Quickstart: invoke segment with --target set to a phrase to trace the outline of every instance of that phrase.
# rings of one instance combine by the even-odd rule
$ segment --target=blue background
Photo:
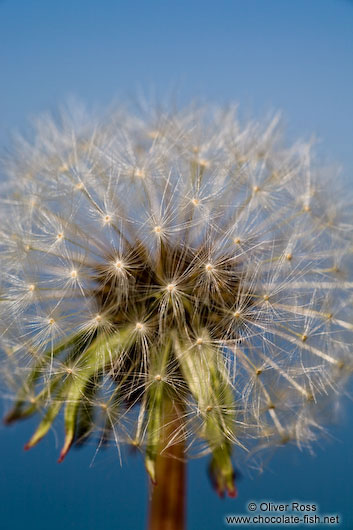
[[[12,129],[25,127],[27,117],[54,108],[73,94],[88,103],[104,106],[113,100],[136,95],[139,90],[156,98],[177,92],[181,103],[196,97],[222,103],[239,101],[242,115],[262,118],[269,110],[282,109],[289,139],[299,136],[309,139],[313,132],[319,141],[317,148],[318,157],[326,163],[337,161],[342,165],[347,184],[352,188],[353,152],[353,3],[348,0],[295,0],[139,1],[41,0],[0,0],[0,146],[7,146]],[[56,465],[57,450],[53,433],[27,454],[21,449],[35,426],[29,422],[10,428],[1,427],[0,525],[3,530],[83,529],[98,530],[105,528],[137,529],[144,527],[147,503],[147,482],[141,457],[127,454],[121,469],[115,449],[101,452],[93,462],[94,446],[71,452],[63,464]],[[335,426],[330,427],[330,437],[315,447],[315,457],[289,447],[279,450],[266,461],[264,473],[243,471],[237,500],[219,500],[208,483],[205,460],[190,462],[188,483],[188,520],[190,530],[225,528],[224,515],[232,513],[245,513],[247,501],[267,499],[287,502],[294,499],[318,504],[321,513],[342,514],[344,530],[353,528],[353,508],[352,403],[347,398]]]

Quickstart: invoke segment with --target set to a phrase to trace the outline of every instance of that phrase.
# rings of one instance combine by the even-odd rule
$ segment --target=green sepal
[[[230,497],[235,497],[237,493],[234,481],[235,474],[231,458],[231,447],[229,443],[218,447],[213,450],[212,457],[209,468],[211,480],[219,496],[223,497],[226,491]]]
[[[162,349],[154,350],[151,355],[150,376],[150,381],[147,393],[147,402],[146,406],[147,412],[147,442],[145,454],[145,466],[153,484],[156,484],[156,462],[160,449],[160,445],[162,440],[164,423],[163,418],[164,412],[165,386],[163,379],[166,376],[171,346],[171,342],[169,339]]]
[[[63,402],[58,399],[53,404],[49,406],[43,418],[34,434],[32,436],[29,442],[24,446],[25,450],[28,450],[41,440],[47,433],[52,425],[52,424],[59,412],[62,406]]]
[[[43,373],[43,368],[62,352],[69,349],[68,357],[72,356],[72,349],[84,350],[87,340],[80,345],[83,336],[81,332],[60,342],[55,348],[47,350],[34,362],[34,365],[25,380],[21,388],[14,406],[3,420],[5,424],[9,424],[15,421],[26,418],[37,412],[43,400],[48,395],[48,391],[44,388],[33,400],[28,400],[28,395],[33,391],[38,380]],[[54,377],[55,385],[51,384],[47,387],[53,390],[61,377]],[[30,405],[27,404],[30,401]]]
[[[30,440],[26,445],[25,449],[31,448],[45,436],[51,427],[63,404],[66,403],[64,418],[66,435],[64,446],[61,452],[59,460],[61,462],[66,454],[74,438],[77,415],[79,406],[85,399],[84,389],[89,383],[91,378],[102,370],[109,361],[114,359],[115,349],[120,346],[126,343],[131,335],[131,329],[128,327],[121,332],[113,334],[111,337],[101,336],[95,339],[89,347],[82,354],[76,365],[75,369],[68,375],[61,386],[58,390],[53,403],[48,407],[43,419]],[[44,388],[42,392],[47,391]]]
[[[28,418],[29,417],[40,410],[45,404],[48,400],[49,396],[53,394],[60,383],[63,379],[63,374],[60,374],[53,377],[49,385],[45,386],[30,402],[30,404],[25,407],[29,400],[23,400],[16,403],[14,408],[5,416],[4,421],[7,425],[15,421]]]
[[[178,335],[174,335],[174,347],[181,371],[196,402],[203,422],[202,435],[207,441],[212,452],[211,473],[217,490],[222,493],[226,490],[230,496],[235,496],[234,477],[234,471],[231,459],[231,445],[230,440],[234,438],[235,408],[233,394],[233,390],[228,378],[223,356],[212,344],[204,329],[201,344],[192,344],[187,340],[182,341]]]
[[[74,439],[77,423],[78,412],[80,405],[84,406],[85,402],[89,403],[88,398],[88,394],[84,391],[89,385],[93,383],[92,379],[100,374],[108,363],[115,360],[117,353],[120,353],[122,347],[127,344],[131,336],[131,330],[128,326],[125,330],[115,333],[109,337],[105,336],[99,336],[90,346],[87,350],[84,355],[83,365],[78,377],[72,376],[72,382],[65,398],[66,405],[64,414],[65,432],[65,440],[59,458],[58,463],[62,462],[66,455]]]

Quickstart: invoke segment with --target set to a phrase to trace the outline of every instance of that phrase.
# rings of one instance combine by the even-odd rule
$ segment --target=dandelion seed
[[[199,159],[198,162],[201,167],[205,168],[209,167],[210,163],[205,159]]]
[[[161,234],[162,230],[162,227],[158,225],[153,228],[154,233],[158,235]]]
[[[143,178],[145,178],[145,173],[143,169],[137,168],[134,173],[136,177]]]
[[[115,269],[117,269],[119,271],[123,269],[124,267],[124,266],[121,260],[117,260],[114,264]]]

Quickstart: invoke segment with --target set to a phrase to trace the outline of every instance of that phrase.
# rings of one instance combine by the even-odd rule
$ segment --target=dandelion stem
[[[163,429],[161,433],[160,444],[160,449],[156,461],[156,484],[152,486],[149,510],[149,530],[183,530],[185,526],[185,503],[186,495],[185,480],[186,476],[184,447],[185,443],[182,438],[175,440],[175,435],[176,429],[182,428],[182,411],[180,405],[171,399],[165,398],[163,403],[164,415]]]

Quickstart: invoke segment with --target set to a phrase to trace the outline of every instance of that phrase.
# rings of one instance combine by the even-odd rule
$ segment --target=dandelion
[[[321,431],[328,409],[342,394],[346,380],[353,370],[352,351],[352,221],[348,201],[332,186],[332,180],[310,162],[311,146],[302,141],[286,149],[280,142],[277,117],[265,126],[253,122],[241,127],[233,109],[224,110],[207,108],[169,113],[165,111],[141,117],[120,111],[104,122],[86,118],[80,122],[66,114],[60,123],[47,119],[38,122],[34,141],[21,140],[15,153],[5,159],[7,184],[3,193],[0,235],[2,278],[0,300],[3,375],[16,391],[14,406],[5,419],[7,423],[37,414],[40,418],[38,427],[25,448],[34,447],[62,417],[64,439],[59,461],[64,459],[71,446],[95,437],[100,445],[112,440],[117,447],[127,443],[142,451],[152,484],[151,529],[168,522],[170,528],[182,528],[184,463],[190,456],[210,454],[209,474],[219,495],[236,495],[234,466],[243,454],[292,442],[301,447],[312,443]],[[166,495],[170,512],[160,511]]]

